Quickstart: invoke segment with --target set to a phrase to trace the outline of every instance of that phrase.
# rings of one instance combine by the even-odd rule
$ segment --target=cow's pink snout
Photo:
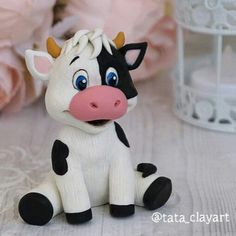
[[[77,119],[82,121],[103,120],[111,120],[119,118],[125,114],[127,110],[128,103],[126,98],[124,94],[120,89],[114,88],[110,86],[93,86],[77,93],[72,99],[69,106],[69,111],[71,115]]]

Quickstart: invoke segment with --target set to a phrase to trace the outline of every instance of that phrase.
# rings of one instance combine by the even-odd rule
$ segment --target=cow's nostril
[[[120,105],[121,101],[120,100],[116,100],[116,102],[114,104],[115,107],[118,107]]]
[[[91,107],[95,109],[99,108],[98,107],[97,103],[93,102],[90,103],[90,107]]]

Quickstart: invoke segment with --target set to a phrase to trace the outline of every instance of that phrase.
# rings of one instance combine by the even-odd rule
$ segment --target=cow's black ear
[[[124,57],[129,70],[133,70],[137,68],[141,63],[144,57],[147,47],[147,43],[145,42],[141,43],[127,44],[118,50],[120,51],[120,52]]]

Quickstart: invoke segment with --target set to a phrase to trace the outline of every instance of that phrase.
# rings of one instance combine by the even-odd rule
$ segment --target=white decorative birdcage
[[[174,77],[175,112],[181,119],[195,125],[214,130],[232,132],[236,132],[236,50],[232,48],[236,47],[236,0],[175,0],[175,16],[178,26],[177,32],[178,48],[178,60]],[[186,43],[189,48],[193,48],[196,43],[202,47],[202,50],[192,50],[192,56],[186,55]],[[190,34],[193,34],[197,40],[191,40]],[[209,45],[206,48],[205,44]]]

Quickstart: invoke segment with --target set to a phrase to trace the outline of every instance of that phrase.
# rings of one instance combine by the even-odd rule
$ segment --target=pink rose
[[[45,50],[45,43],[50,31],[53,19],[53,14],[52,9],[56,0],[39,1],[33,0],[23,0],[19,1],[11,0],[6,1],[0,0],[0,19],[2,23],[0,26],[0,100],[0,110],[7,111],[18,111],[23,107],[31,103],[42,94],[43,87],[42,83],[31,78],[25,66],[24,59],[24,53],[26,49],[36,47]]]
[[[126,43],[146,41],[150,44],[142,66],[132,73],[135,80],[138,80],[150,77],[159,71],[167,68],[172,63],[175,56],[175,24],[171,18],[165,16],[166,4],[167,0],[128,0],[130,1],[122,0],[105,0],[101,1],[83,0],[70,0],[65,10],[64,16],[74,15],[78,15],[78,24],[74,27],[74,31],[76,31],[84,28],[93,29],[97,27],[104,29],[108,36],[112,38],[116,35],[118,31],[124,31],[126,36]]]
[[[10,48],[3,48],[5,49],[0,49],[0,109],[5,109],[15,111],[19,109],[24,100],[25,86],[23,79],[23,66],[20,60]]]
[[[165,16],[155,25],[149,29],[148,33],[144,36],[139,38],[137,41],[148,41],[148,47],[146,55],[144,61],[139,68],[139,70],[135,70],[131,72],[134,78],[138,80],[146,77],[150,77],[154,75],[159,72],[169,68],[175,61],[176,55],[176,25],[171,17]]]
[[[2,48],[0,51],[0,110],[7,112],[14,112],[18,111],[23,107],[31,103],[42,93],[43,87],[42,83],[38,81],[33,80],[29,75],[24,64],[23,60],[10,48]]]
[[[55,0],[40,1],[34,0],[22,0],[18,1],[12,0],[0,0],[0,23],[1,21],[0,28],[0,47],[5,46],[10,46],[26,42],[31,38],[35,31],[41,27],[44,27],[45,22],[45,18],[51,17],[50,14],[52,15],[52,8],[55,3]]]

